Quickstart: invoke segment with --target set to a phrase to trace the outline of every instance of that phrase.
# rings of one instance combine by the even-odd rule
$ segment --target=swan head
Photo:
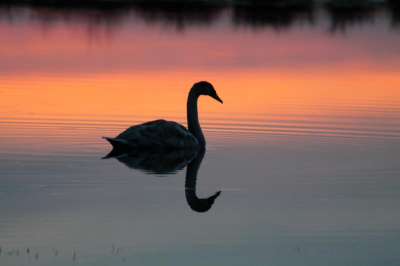
[[[219,98],[212,84],[206,81],[201,81],[199,82],[194,84],[193,89],[200,95],[207,95],[222,103],[224,102]]]

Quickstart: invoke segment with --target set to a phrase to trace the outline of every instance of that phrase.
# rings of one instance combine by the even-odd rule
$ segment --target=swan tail
[[[119,148],[123,147],[130,146],[130,142],[126,140],[122,139],[113,138],[107,137],[102,137],[102,138],[107,140],[113,147],[114,148]]]
[[[122,154],[132,149],[133,147],[132,143],[129,142],[129,141],[122,139],[106,137],[102,137],[102,138],[107,140],[112,146],[113,148],[111,152],[106,156],[104,158],[114,157],[114,156]]]

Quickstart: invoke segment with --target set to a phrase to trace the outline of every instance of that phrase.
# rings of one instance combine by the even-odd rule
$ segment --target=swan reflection
[[[206,212],[211,208],[215,201],[221,193],[221,191],[216,192],[214,195],[207,198],[201,199],[197,198],[196,192],[197,174],[205,154],[205,149],[201,149],[198,154],[188,165],[186,170],[185,187],[186,200],[191,209],[197,212]]]
[[[166,175],[175,173],[181,170],[186,166],[185,191],[186,200],[191,209],[194,211],[202,213],[210,210],[215,201],[220,196],[221,191],[216,192],[215,194],[207,198],[198,198],[196,192],[197,175],[203,159],[205,155],[205,149],[201,149],[200,151],[194,150],[193,151],[187,150],[155,151],[134,151],[127,153],[117,154],[112,152],[102,159],[114,158],[128,167],[132,169],[143,171],[147,174],[160,175]]]
[[[119,153],[114,150],[103,159],[114,158],[124,164],[129,168],[142,171],[148,174],[161,175],[166,175],[175,173],[181,170],[188,164],[197,156],[198,152],[197,150],[182,149],[180,150],[174,150],[168,151],[158,150],[134,150],[127,153]]]

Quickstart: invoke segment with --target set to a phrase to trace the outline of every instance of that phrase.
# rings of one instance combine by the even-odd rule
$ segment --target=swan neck
[[[189,93],[187,104],[187,114],[188,130],[195,136],[199,143],[203,149],[206,145],[205,139],[199,123],[198,116],[198,110],[197,105],[198,97],[200,96],[193,88]]]

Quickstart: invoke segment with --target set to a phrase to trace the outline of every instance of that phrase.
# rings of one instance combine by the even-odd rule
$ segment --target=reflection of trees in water
[[[79,8],[53,8],[39,7],[31,10],[30,19],[41,23],[44,29],[48,28],[54,22],[61,21],[67,24],[79,23],[86,26],[87,34],[90,40],[99,40],[103,34],[107,37],[111,35],[118,26],[125,22],[131,11],[120,8],[97,8],[93,9]]]
[[[28,9],[29,19],[43,23],[43,28],[49,28],[56,22],[75,23],[86,24],[89,36],[95,36],[104,32],[108,35],[121,24],[126,22],[133,18],[137,18],[149,24],[161,25],[174,28],[180,31],[195,25],[211,26],[223,14],[231,14],[223,11],[232,11],[232,22],[237,26],[246,26],[257,29],[272,28],[278,31],[299,24],[314,25],[315,10],[322,8],[330,15],[330,32],[344,31],[353,26],[374,23],[376,16],[386,8],[392,16],[391,27],[400,27],[400,3],[396,0],[388,0],[382,3],[376,1],[360,0],[331,0],[322,5],[316,5],[314,0],[273,0],[269,1],[255,0],[233,0],[229,1],[191,0],[120,0],[113,1],[93,0],[16,0],[0,4],[0,20],[6,20],[11,23]]]
[[[7,5],[3,6],[0,5],[0,21],[5,20],[9,22],[9,23],[13,23],[14,19],[14,17],[18,16],[18,14],[19,10],[17,10]],[[18,12],[17,13],[17,14],[14,13]]]
[[[195,25],[209,25],[218,18],[224,7],[220,5],[207,4],[202,2],[193,2],[178,0],[172,1],[158,1],[154,2],[148,1],[143,1],[135,3],[133,7],[134,12],[141,18],[148,23],[153,24],[162,24],[168,26],[172,26],[178,30],[182,30],[188,26]]]
[[[368,23],[374,24],[376,14],[382,10],[382,4],[380,3],[363,0],[347,0],[339,1],[329,1],[325,6],[330,16],[331,20],[330,32],[345,31],[349,26],[358,25],[362,25]]]
[[[392,27],[399,28],[400,26],[400,1],[396,0],[388,0],[388,6],[391,13],[392,19]]]
[[[250,26],[254,28],[271,27],[277,30],[291,26],[294,22],[301,23],[307,22],[305,23],[313,24],[314,19],[314,7],[312,1],[281,1],[277,0],[269,1],[251,0],[245,4],[235,5],[234,9],[233,20],[236,25]]]
[[[129,14],[129,11],[122,9],[81,9],[77,8],[69,9],[71,8],[66,9],[39,7],[41,8],[37,8],[31,9],[30,16],[31,19],[51,22],[54,21],[63,21],[68,23],[79,22],[84,22],[89,24],[100,25],[102,24],[111,25],[119,24],[124,21],[125,17]]]
[[[104,7],[88,8],[84,6],[58,6],[41,4],[30,6],[27,10],[26,6],[4,5],[0,7],[0,21],[5,18],[11,23],[21,17],[30,19],[28,21],[37,22],[41,26],[44,32],[50,31],[55,26],[60,23],[64,23],[68,25],[83,25],[86,29],[87,35],[90,40],[97,40],[103,37],[108,38],[121,24],[125,23],[130,14],[132,13],[130,9],[126,9],[119,7]]]

